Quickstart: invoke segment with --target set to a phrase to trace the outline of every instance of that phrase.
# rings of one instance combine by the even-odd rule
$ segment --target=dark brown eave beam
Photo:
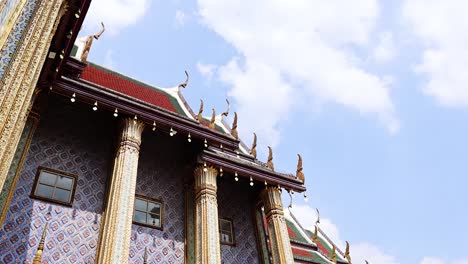
[[[224,171],[237,172],[239,176],[251,177],[255,180],[262,182],[266,182],[271,185],[278,185],[288,190],[298,192],[302,192],[306,191],[306,189],[302,182],[294,178],[279,174],[272,171],[255,166],[246,165],[241,162],[237,162],[232,159],[217,155],[212,152],[204,151],[200,154],[199,158],[201,162],[205,162],[213,166],[222,167]]]
[[[122,113],[132,115],[136,115],[142,120],[150,124],[154,121],[159,125],[171,127],[180,132],[190,132],[192,136],[207,140],[209,144],[223,145],[225,147],[233,149],[237,149],[240,142],[228,136],[204,127],[197,122],[189,119],[177,116],[177,115],[140,101],[133,100],[129,97],[109,89],[95,87],[80,80],[72,79],[63,76],[55,82],[53,92],[69,97],[74,93],[76,93],[78,100],[83,100],[90,102],[98,101],[100,106],[107,107],[111,111],[116,108]]]

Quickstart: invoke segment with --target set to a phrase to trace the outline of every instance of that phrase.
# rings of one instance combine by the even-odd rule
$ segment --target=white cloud
[[[84,28],[88,34],[93,33],[100,29],[100,23],[104,22],[106,29],[106,34],[112,35],[116,35],[124,28],[134,24],[144,16],[149,7],[149,0],[97,0],[92,2],[85,19]]]
[[[415,67],[415,71],[426,76],[427,80],[423,87],[423,92],[428,95],[434,97],[441,105],[456,107],[468,107],[468,63],[468,35],[463,33],[468,31],[468,21],[466,18],[466,11],[468,8],[468,2],[463,0],[448,0],[444,1],[432,0],[406,0],[403,9],[403,16],[410,26],[411,30],[420,41],[424,48],[422,54],[422,61]]]
[[[176,10],[175,17],[176,24],[179,28],[180,27],[184,25],[188,17],[187,16],[184,12],[180,10]]]
[[[379,37],[378,42],[376,46],[373,51],[373,55],[374,59],[377,63],[386,63],[390,61],[395,57],[396,53],[396,51],[392,33],[390,32],[384,32],[379,35]]]
[[[216,70],[216,65],[210,64],[205,64],[201,62],[197,62],[196,66],[197,68],[197,69],[202,76],[209,80],[211,80]]]
[[[353,263],[365,263],[365,260],[372,264],[399,264],[395,257],[386,253],[377,246],[367,242],[356,242],[350,241],[350,252]],[[317,217],[314,209],[307,205],[295,205],[292,210],[293,213],[304,228],[313,230],[315,222]],[[323,217],[323,214],[320,220],[320,227],[335,244],[343,251],[345,244],[344,240],[340,236],[339,229],[331,220]],[[420,263],[423,264],[429,264],[427,263]]]
[[[239,107],[241,126],[256,129],[261,139],[268,138],[267,144],[277,143],[279,139],[279,125],[287,116],[297,99],[305,100],[307,107],[313,108],[309,102],[336,103],[358,111],[363,114],[375,116],[389,131],[394,132],[398,130],[399,125],[390,96],[389,87],[382,77],[368,71],[359,63],[364,60],[352,51],[354,46],[367,46],[379,13],[377,2],[373,0],[345,1],[336,0],[324,1],[315,0],[285,1],[278,0],[274,1],[267,0],[251,2],[234,1],[198,0],[198,6],[200,15],[204,24],[221,36],[235,48],[241,56],[238,60],[233,59],[220,69],[221,79],[231,86],[230,95],[236,99]]]
[[[114,55],[114,53],[112,49],[108,49],[105,54],[105,56],[103,66],[104,66],[111,69],[115,69],[116,65],[115,64],[113,53]]]

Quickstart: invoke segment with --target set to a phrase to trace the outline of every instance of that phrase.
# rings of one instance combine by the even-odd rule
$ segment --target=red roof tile
[[[127,95],[176,113],[181,113],[177,104],[171,96],[150,86],[111,71],[92,64],[89,64],[84,70],[81,75],[81,78],[88,81],[102,86]]]

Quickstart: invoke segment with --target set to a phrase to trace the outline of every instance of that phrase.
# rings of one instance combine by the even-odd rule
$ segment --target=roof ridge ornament
[[[200,123],[203,117],[202,115],[203,113],[203,111],[204,103],[202,99],[200,99],[200,105],[198,113],[196,117],[196,121],[197,119]]]
[[[256,133],[253,133],[254,137],[252,145],[250,152],[250,153],[256,160],[257,154],[257,149],[256,151],[257,143],[257,137]]]
[[[317,219],[315,224],[318,225],[320,222],[320,213],[317,207],[316,209],[317,215]]]
[[[316,223],[315,227],[314,234],[312,238],[312,241],[317,244],[318,242],[318,227]]]
[[[300,154],[296,154],[298,155],[298,160],[296,172],[296,178],[302,181],[303,185],[305,182],[305,176],[303,172],[302,157]]]
[[[216,112],[214,108],[212,108],[212,116],[209,124],[209,128],[214,129],[215,129],[215,128]]]
[[[271,147],[269,146],[268,145],[269,153],[266,165],[267,167],[274,171],[273,156],[273,152]]]
[[[352,264],[351,259],[350,253],[350,249],[349,242],[348,241],[344,241],[346,242],[345,256],[346,260],[347,258],[348,264]]]
[[[188,84],[189,79],[189,75],[187,71],[186,70],[184,71],[186,76],[186,80],[182,83],[178,85],[178,88],[183,87],[181,88],[186,88],[186,87]]]
[[[237,123],[238,119],[237,112],[234,112],[234,117],[232,126],[231,130],[231,134],[237,141],[239,138],[237,128]]]
[[[230,103],[228,99],[226,99],[227,105],[227,110],[225,112],[221,113],[221,116],[223,116],[227,117],[229,115],[230,109]]]
[[[336,247],[333,243],[332,251],[330,255],[330,259],[333,263],[337,263],[336,248]]]
[[[103,22],[101,22],[102,30],[101,28],[100,32],[94,35],[90,35],[86,37],[85,44],[82,54],[80,58],[82,62],[86,62],[89,54],[89,52],[93,42],[93,38],[97,40],[99,39],[104,32],[105,31],[105,27]]]

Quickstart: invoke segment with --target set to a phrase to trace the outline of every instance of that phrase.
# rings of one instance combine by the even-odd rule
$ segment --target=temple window
[[[33,190],[31,194],[31,198],[41,199],[47,201],[61,204],[71,206],[73,202],[74,194],[76,187],[77,179],[77,175],[70,174],[65,172],[58,171],[53,169],[43,167],[39,167],[36,176],[33,187]]]
[[[231,245],[235,245],[233,226],[232,220],[223,218],[219,218],[219,223],[220,243],[222,244]]]
[[[133,223],[153,228],[162,229],[163,225],[162,217],[163,215],[163,203],[159,200],[152,198],[137,195],[135,198],[134,206]]]

